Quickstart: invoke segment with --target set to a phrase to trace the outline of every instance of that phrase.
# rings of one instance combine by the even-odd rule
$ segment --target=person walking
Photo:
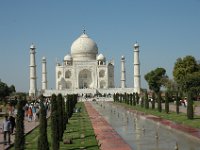
[[[8,116],[5,116],[5,121],[4,119],[2,130],[3,130],[4,138],[4,145],[7,145],[7,143],[10,144],[10,138],[11,124],[9,118],[8,120]]]

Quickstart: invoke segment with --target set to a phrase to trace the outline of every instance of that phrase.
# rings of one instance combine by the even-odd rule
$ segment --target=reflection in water
[[[92,104],[96,109],[108,122],[117,132],[134,150],[189,150],[199,150],[200,144],[200,140],[197,141],[196,139],[186,137],[183,133],[176,132],[168,127],[165,127],[158,122],[158,123],[149,120],[142,116],[138,116],[138,115],[126,110],[122,107],[111,103],[99,102],[98,103],[94,102]]]

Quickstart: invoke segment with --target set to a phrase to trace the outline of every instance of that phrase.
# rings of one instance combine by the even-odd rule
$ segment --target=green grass
[[[181,113],[177,114],[174,112],[169,111],[171,112],[170,113],[166,114],[164,109],[163,108],[162,112],[158,112],[157,109],[153,110],[150,108],[148,109],[142,108],[139,106],[131,106],[127,104],[121,103],[116,103],[123,106],[129,108],[139,111],[144,112],[146,114],[151,114],[165,119],[170,120],[178,124],[182,124],[187,125],[191,127],[198,128],[200,128],[200,116],[194,116],[194,119],[192,120],[187,119],[187,117],[185,113]]]
[[[95,137],[93,129],[89,118],[87,113],[85,109],[84,103],[79,103],[75,106],[77,107],[81,107],[81,112],[79,113],[74,113],[72,117],[70,119],[68,125],[67,123],[67,128],[64,133],[63,140],[63,141],[66,139],[72,139],[73,144],[65,144],[62,142],[60,142],[60,150],[78,150],[82,148],[84,148],[88,150],[99,150],[97,141]],[[37,142],[39,134],[39,128],[35,128],[31,133],[26,136],[26,149],[29,150],[37,149]],[[48,129],[47,127],[48,135],[48,140],[51,147],[51,136],[50,121],[48,121]],[[81,135],[84,135],[84,138],[81,138]],[[12,148],[13,150],[15,149],[13,148]]]

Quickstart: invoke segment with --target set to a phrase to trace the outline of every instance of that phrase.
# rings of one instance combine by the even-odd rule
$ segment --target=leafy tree
[[[40,113],[39,117],[40,115],[39,120],[40,124],[39,125],[39,131],[38,146],[38,150],[49,150],[49,145],[47,135],[47,124],[46,113],[46,109],[44,105],[43,95],[42,97],[41,95],[40,101],[41,99],[40,106],[40,110],[39,115]]]
[[[174,80],[176,81],[178,85],[181,89],[181,90],[185,91],[185,92],[189,90],[193,90],[197,93],[198,92],[199,94],[200,84],[200,76],[199,78],[200,72],[200,65],[195,59],[193,56],[187,56],[183,58],[178,58],[174,66],[173,71]]]
[[[15,150],[24,150],[25,148],[25,143],[24,128],[24,110],[23,108],[25,104],[25,101],[20,98],[17,105],[17,110],[16,125],[15,141],[14,144]]]
[[[9,88],[6,83],[0,81],[0,100],[5,97],[10,95],[11,93],[15,92],[15,86],[13,85],[12,84]]]
[[[152,96],[152,109],[155,109],[155,93],[153,91]]]
[[[176,107],[176,113],[179,114],[179,104],[180,104],[178,96],[178,92],[176,92],[175,95]]]
[[[9,95],[9,92],[8,87],[6,83],[0,82],[0,98],[4,98],[4,97]]]
[[[158,102],[158,111],[161,112],[162,112],[162,101],[161,92],[158,92],[157,98]]]
[[[157,69],[153,70],[145,75],[145,77],[144,77],[147,82],[148,82],[149,88],[151,90],[152,90],[157,93],[160,91],[161,86],[164,86],[165,85],[165,81],[164,83],[165,79],[167,79],[168,78],[166,74],[166,70],[163,68],[155,68]]]
[[[147,91],[145,91],[145,109],[149,109],[149,102],[148,95]]]
[[[192,94],[193,93],[189,91],[187,94],[188,95],[187,98],[188,105],[187,106],[187,115],[188,119],[193,119],[194,117],[193,103]]]
[[[169,113],[169,93],[167,91],[165,94],[165,112],[168,113]]]
[[[13,86],[12,84],[9,88],[9,93],[13,93],[16,92],[14,84]]]

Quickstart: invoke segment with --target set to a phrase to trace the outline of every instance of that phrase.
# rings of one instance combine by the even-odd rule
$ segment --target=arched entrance
[[[79,89],[93,88],[92,87],[92,75],[90,74],[92,74],[90,70],[86,69],[85,69],[79,72]]]

